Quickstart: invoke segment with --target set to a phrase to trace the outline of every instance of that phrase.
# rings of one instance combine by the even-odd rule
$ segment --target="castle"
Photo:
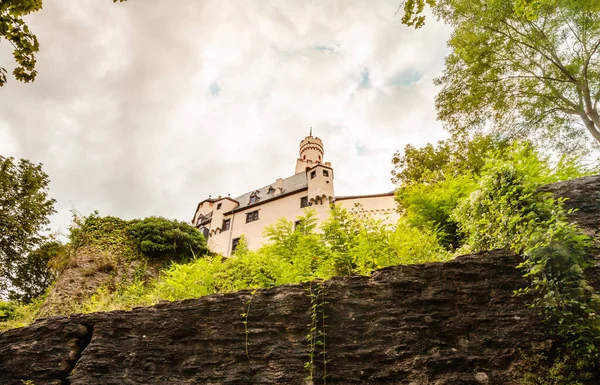
[[[263,231],[265,226],[275,223],[278,219],[284,217],[297,224],[297,218],[304,214],[304,207],[310,207],[316,211],[319,222],[328,218],[331,203],[338,205],[357,215],[366,215],[394,222],[399,218],[393,192],[380,194],[356,196],[334,196],[334,171],[330,162],[324,162],[324,148],[322,140],[312,136],[312,129],[310,134],[300,142],[299,154],[294,175],[284,179],[279,178],[273,183],[246,193],[236,198],[227,197],[209,198],[200,202],[197,206],[192,222],[204,235],[211,250],[225,256],[230,256],[235,250],[241,236],[244,235],[251,250],[257,249],[264,243]]]

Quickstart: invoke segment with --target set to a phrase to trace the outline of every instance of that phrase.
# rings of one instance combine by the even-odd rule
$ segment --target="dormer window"
[[[253,192],[250,196],[249,200],[249,204],[252,204],[258,202],[260,198],[258,196],[258,192]]]
[[[274,186],[270,186],[268,190],[268,194],[274,194],[275,190],[276,189],[272,187]]]

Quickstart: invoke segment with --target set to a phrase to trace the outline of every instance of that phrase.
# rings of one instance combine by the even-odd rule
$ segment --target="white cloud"
[[[337,194],[344,195],[388,191],[394,188],[389,180],[393,153],[407,144],[420,145],[446,136],[435,117],[433,79],[442,71],[449,29],[430,18],[425,28],[416,31],[401,25],[396,1],[328,1],[324,2],[260,1],[239,2],[171,0],[135,0],[115,5],[109,0],[54,0],[27,20],[41,41],[37,81],[30,85],[11,81],[0,92],[0,150],[4,156],[24,157],[43,164],[52,181],[51,193],[58,201],[58,213],[53,219],[54,228],[67,229],[70,204],[85,214],[93,210],[127,218],[160,215],[189,221],[197,202],[209,195],[240,194],[293,173],[299,142],[311,127],[325,141],[326,159],[334,164]],[[10,49],[0,45],[0,64],[11,64]],[[358,86],[367,70],[369,82]]]

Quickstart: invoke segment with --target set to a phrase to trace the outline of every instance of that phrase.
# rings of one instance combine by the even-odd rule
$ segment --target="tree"
[[[65,252],[65,247],[60,242],[52,241],[43,244],[37,249],[29,253],[15,268],[14,275],[11,280],[11,288],[9,291],[9,299],[24,303],[29,303],[43,294],[50,285],[56,279],[56,274],[49,266],[49,262],[60,254]]]
[[[27,25],[23,20],[23,16],[36,12],[42,9],[42,0],[0,0],[0,41],[4,38],[13,46],[13,53],[17,66],[13,71],[15,78],[26,83],[34,81],[37,74],[35,69],[36,61],[36,55],[39,50],[39,43],[36,36],[32,33]],[[6,76],[7,72],[5,68],[0,67],[0,87],[4,85],[7,80]],[[125,0],[113,0],[114,3],[127,1]]]
[[[538,185],[598,173],[598,165],[584,165],[576,154],[567,154],[551,162],[549,157],[541,156],[530,142],[516,142],[512,144],[505,141],[500,141],[491,136],[477,134],[470,140],[466,137],[453,137],[446,141],[441,141],[435,146],[430,144],[420,149],[408,146],[403,155],[397,153],[393,160],[396,166],[395,175],[396,182],[400,185],[396,192],[395,197],[404,221],[410,226],[436,233],[441,245],[450,251],[459,248],[464,242],[464,235],[453,213],[458,204],[476,189],[478,181],[489,166],[495,162],[507,162],[523,168],[527,166],[533,180],[533,175],[546,175],[551,172],[552,178],[548,177],[536,181]]]
[[[436,5],[435,13],[455,29],[448,43],[453,50],[447,58],[444,73],[435,82],[443,87],[435,99],[439,118],[444,121],[452,132],[462,132],[489,126],[496,131],[512,137],[525,137],[552,143],[564,151],[578,149],[586,139],[585,130],[600,144],[600,115],[597,108],[600,97],[600,0],[558,0],[551,2],[541,2],[533,8],[536,17],[516,11],[514,4],[505,0],[443,0]]]
[[[44,238],[41,234],[49,223],[48,217],[55,212],[54,207],[55,200],[48,197],[48,189],[49,177],[42,169],[42,164],[34,164],[22,158],[17,165],[12,157],[7,158],[0,156],[0,293],[5,292],[11,281],[15,276],[17,266],[25,260],[28,253],[43,242]]]
[[[435,7],[439,4],[437,0],[403,0],[400,4],[397,13],[402,7],[404,12],[402,19],[402,23],[408,26],[413,26],[417,29],[422,27],[425,23],[426,17],[424,13],[426,5],[435,11]],[[555,0],[513,0],[514,10],[515,14],[521,16],[525,17],[529,20],[532,20],[536,18],[541,7],[551,5],[555,3]]]
[[[150,257],[158,259],[179,260],[187,260],[209,253],[204,236],[194,227],[184,222],[166,219],[161,217],[149,217],[142,220],[135,222],[127,231],[136,246],[141,252]]]
[[[461,175],[467,172],[478,173],[485,163],[484,154],[509,148],[509,142],[500,139],[493,135],[485,135],[478,133],[470,137],[463,135],[455,135],[446,140],[439,141],[435,146],[429,143],[422,148],[416,148],[411,145],[407,145],[403,152],[396,152],[392,160],[394,167],[392,171],[392,182],[403,187],[419,183],[430,184],[443,181],[448,177]]]

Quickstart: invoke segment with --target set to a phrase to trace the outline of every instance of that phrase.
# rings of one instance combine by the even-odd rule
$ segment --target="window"
[[[301,220],[298,220],[294,222],[294,230],[296,230],[301,224]]]
[[[309,204],[308,197],[301,197],[300,200],[300,207],[303,208],[309,206]]]
[[[316,177],[316,170],[312,171],[310,175],[312,180],[313,179]]]
[[[222,231],[226,231],[230,229],[230,227],[231,219],[224,219],[222,225]]]
[[[329,173],[328,170],[323,170],[323,176],[328,177],[329,177]]]
[[[268,194],[273,194],[275,192],[275,188],[272,187],[274,186],[270,186],[268,190]]]
[[[247,213],[246,214],[246,223],[252,222],[258,220],[259,218],[259,211],[257,210]]]
[[[216,209],[216,210],[220,210],[222,206],[222,203],[218,203]]]
[[[240,240],[240,238],[234,238],[232,241],[231,253],[233,254],[235,252]]]
[[[250,196],[249,200],[249,204],[251,204],[255,203],[259,201],[258,192],[253,192]]]

